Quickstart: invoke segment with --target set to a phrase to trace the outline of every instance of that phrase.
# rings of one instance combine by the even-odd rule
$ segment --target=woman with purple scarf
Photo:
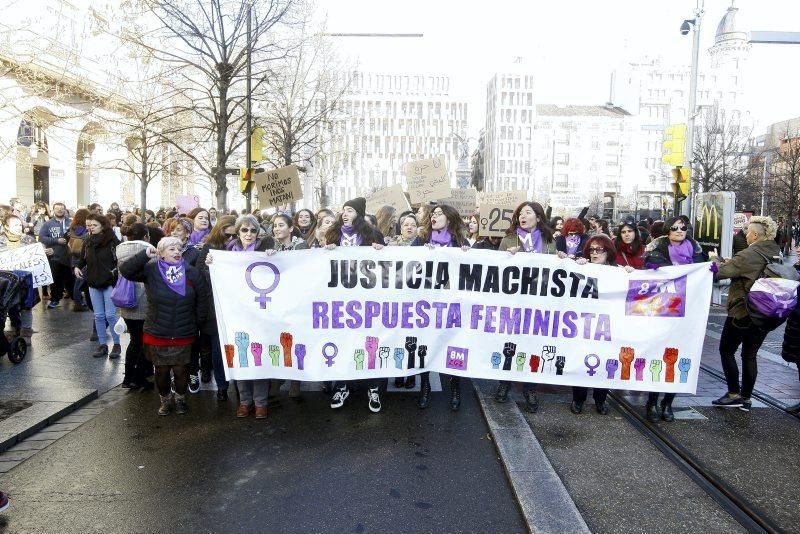
[[[384,236],[375,228],[365,221],[366,201],[362,196],[344,203],[342,212],[325,235],[325,248],[331,250],[339,246],[347,247],[352,246],[371,246],[378,251],[384,247]],[[365,380],[368,390],[368,406],[371,412],[376,413],[380,412],[381,406],[379,391],[384,380],[378,379]],[[334,385],[334,392],[330,405],[333,410],[341,407],[350,394],[350,386],[361,381],[350,381]]]
[[[197,249],[201,249],[205,238],[211,232],[210,217],[208,210],[199,207],[194,209],[186,216],[192,223],[192,229],[189,235],[188,240],[190,245],[196,247]]]
[[[191,243],[189,238],[193,230],[193,226],[192,221],[186,218],[175,218],[168,221],[166,225],[167,229],[167,235],[177,238],[181,241],[181,251],[183,259],[190,265],[195,266],[200,251]]]
[[[240,403],[235,417],[246,418],[253,412],[256,419],[265,419],[267,415],[268,394],[270,385],[270,379],[261,379],[257,380],[236,380]],[[225,247],[228,251],[255,251],[262,252],[275,248],[275,243],[272,237],[266,236],[259,239],[260,226],[257,218],[250,214],[239,216],[234,227],[236,237],[232,238]],[[213,261],[213,253],[209,253],[205,259],[206,265],[211,265]]]
[[[200,271],[184,260],[181,253],[182,244],[178,238],[164,237],[158,244],[157,250],[151,247],[138,253],[119,266],[120,273],[131,281],[144,283],[148,305],[145,318],[143,339],[146,357],[155,367],[155,381],[160,397],[159,415],[166,416],[171,412],[173,401],[170,375],[174,375],[174,406],[176,414],[184,414],[188,411],[185,398],[188,386],[188,366],[196,333],[207,317],[209,298],[209,289]]]
[[[583,257],[583,252],[589,237],[586,233],[584,225],[579,218],[568,218],[563,224],[561,234],[553,238],[557,249],[557,253],[560,258],[569,258],[574,259]]]
[[[557,254],[556,244],[542,206],[536,202],[526,201],[519,205],[514,212],[507,234],[500,243],[499,250],[512,253],[523,252],[549,254]],[[538,409],[538,398],[535,391],[535,384],[528,382],[524,382],[522,388],[528,411],[534,414]],[[500,403],[508,402],[508,394],[511,382],[507,381],[500,381],[494,399]]]
[[[661,266],[682,265],[698,263],[705,261],[702,249],[699,244],[687,236],[688,226],[680,217],[672,217],[665,222],[664,227],[666,234],[651,241],[646,247],[644,263],[646,268],[657,268]],[[652,392],[648,394],[647,408],[647,418],[652,422],[656,422],[660,419],[669,422],[674,420],[672,405],[675,394],[666,392],[660,406],[660,414],[657,407],[659,392]]]
[[[447,205],[436,205],[430,213],[430,225],[423,225],[424,229],[419,237],[412,242],[410,246],[426,246],[430,248],[445,247],[460,247],[468,251],[470,247],[465,235],[467,231],[463,220],[456,209]],[[420,375],[421,380],[418,407],[423,410],[429,406],[431,389],[429,376],[429,372],[425,372]],[[450,380],[450,407],[452,411],[457,411],[460,406],[460,377],[452,376]]]

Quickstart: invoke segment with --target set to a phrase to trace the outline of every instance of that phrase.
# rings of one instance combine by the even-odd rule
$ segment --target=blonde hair
[[[752,216],[748,222],[748,226],[754,224],[759,224],[763,228],[764,232],[765,239],[774,239],[777,234],[777,225],[771,217],[767,216]]]
[[[159,256],[163,256],[164,252],[170,247],[174,246],[181,250],[183,243],[179,238],[168,236],[161,239],[158,243],[157,248],[157,252]]]

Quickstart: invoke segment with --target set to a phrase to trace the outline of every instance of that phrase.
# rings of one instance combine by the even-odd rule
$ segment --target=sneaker
[[[200,389],[200,378],[198,374],[193,374],[189,376],[189,382],[188,391],[193,394],[198,393]]]
[[[159,416],[166,416],[170,414],[171,408],[172,395],[169,395],[165,397],[160,397],[161,404],[157,412]]]
[[[738,394],[733,394],[727,393],[717,400],[712,401],[712,405],[719,407],[726,408],[737,408],[743,406],[743,401],[742,397]]]
[[[368,390],[368,398],[369,400],[368,405],[371,412],[376,413],[380,412],[381,408],[381,405],[378,388],[372,388]]]
[[[108,356],[108,349],[107,345],[103,344],[99,345],[97,349],[92,355],[95,358],[103,358],[107,356]]]
[[[185,415],[188,411],[188,407],[185,398],[185,396],[181,395],[175,395],[175,413],[179,415]]]
[[[742,398],[742,405],[738,408],[742,411],[746,412],[750,412],[752,407],[752,402],[750,399],[746,399]]]
[[[120,357],[121,353],[121,346],[119,343],[115,343],[112,348],[110,353],[109,354],[109,359],[116,359]]]
[[[330,406],[334,409],[342,407],[346,399],[348,398],[350,393],[346,385],[337,389],[332,397]]]
[[[9,498],[8,497],[6,493],[2,492],[0,492],[0,512],[2,512],[9,508],[10,504]]]
[[[49,309],[54,309],[58,307],[60,303],[60,301],[56,300],[51,300],[48,304],[46,308]]]

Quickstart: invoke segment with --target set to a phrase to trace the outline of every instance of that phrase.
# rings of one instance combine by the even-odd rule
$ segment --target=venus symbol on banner
[[[271,297],[266,296],[273,291],[277,287],[280,280],[280,273],[278,268],[270,262],[255,262],[248,266],[245,273],[245,279],[248,287],[259,296],[254,297],[254,300],[259,303],[261,309],[266,309],[267,302],[271,302]],[[261,265],[271,270],[274,278],[271,284],[266,287],[259,287],[253,283],[253,270]]]

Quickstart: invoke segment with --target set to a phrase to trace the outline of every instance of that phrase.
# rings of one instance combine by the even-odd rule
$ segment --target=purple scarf
[[[182,296],[185,296],[185,292],[186,278],[184,261],[182,259],[176,264],[172,264],[160,259],[158,261],[159,272],[162,279],[169,288],[176,293]]]
[[[446,228],[441,230],[433,230],[431,234],[430,240],[430,244],[439,247],[447,247],[451,246],[452,242],[452,236]]]
[[[673,265],[684,265],[693,263],[693,255],[694,249],[692,243],[687,239],[685,239],[676,245],[670,242],[668,249],[670,260]]]
[[[533,252],[542,253],[542,248],[541,231],[537,228],[531,231],[528,231],[518,226],[516,232],[519,239],[525,252]]]
[[[353,246],[361,246],[362,242],[362,239],[360,235],[356,233],[354,233],[354,229],[352,225],[343,225],[341,228],[340,246],[348,247]]]
[[[581,239],[581,235],[567,235],[565,239],[566,239],[566,246],[568,255],[573,255],[577,252]]]
[[[255,251],[256,242],[255,241],[246,247],[244,249],[240,244],[239,238],[233,238],[226,246],[227,250],[232,251]]]
[[[208,228],[204,230],[192,231],[189,238],[189,243],[192,245],[196,245],[202,241],[210,232]]]

